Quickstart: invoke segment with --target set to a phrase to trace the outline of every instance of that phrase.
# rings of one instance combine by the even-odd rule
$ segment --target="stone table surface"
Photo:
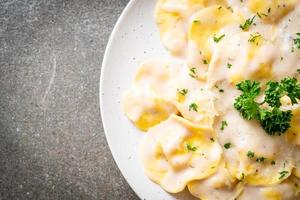
[[[0,0],[0,168],[0,200],[29,199],[71,199],[98,199],[102,200],[139,199],[125,181],[114,162],[107,144],[102,127],[98,100],[99,96],[99,80],[103,53],[111,31],[119,15],[129,0]]]

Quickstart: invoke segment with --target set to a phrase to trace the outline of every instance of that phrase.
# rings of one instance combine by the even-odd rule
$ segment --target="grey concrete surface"
[[[110,33],[118,17],[129,0],[0,0],[0,200],[29,199],[73,199],[98,199],[102,200],[138,199],[123,178],[113,160],[106,142],[101,122],[98,99],[98,86],[103,55]]]

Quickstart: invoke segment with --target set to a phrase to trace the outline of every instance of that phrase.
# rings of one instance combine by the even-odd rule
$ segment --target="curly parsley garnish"
[[[255,100],[259,95],[261,91],[260,82],[247,80],[237,84],[237,89],[244,93],[235,99],[234,107],[237,109],[246,120],[250,120],[255,119],[259,121],[262,127],[269,135],[273,135],[277,134],[280,135],[286,132],[290,128],[290,124],[292,116],[291,110],[283,111],[279,109],[281,105],[280,98],[286,95],[290,98],[292,104],[296,104],[298,99],[300,99],[300,84],[298,84],[296,78],[287,77],[280,82],[276,82],[270,81],[266,84],[265,97],[264,101],[261,103],[256,102]],[[270,109],[262,108],[261,105],[265,103],[269,105]]]
[[[243,25],[241,24],[240,23],[240,28],[243,30],[249,30],[250,26],[253,24],[255,17],[254,15],[252,18],[248,18]]]

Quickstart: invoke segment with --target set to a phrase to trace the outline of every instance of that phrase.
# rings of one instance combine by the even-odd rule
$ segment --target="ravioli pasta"
[[[144,62],[137,72],[132,86],[123,95],[122,104],[124,112],[137,128],[144,132],[144,137],[140,145],[140,155],[144,170],[148,177],[169,193],[178,193],[187,188],[190,193],[197,198],[204,200],[300,200],[300,105],[294,104],[284,95],[280,100],[283,110],[291,110],[293,115],[288,131],[283,135],[268,135],[257,121],[245,120],[233,106],[236,98],[241,94],[236,88],[236,84],[245,80],[255,80],[264,83],[271,81],[279,81],[286,77],[295,77],[299,82],[300,76],[300,39],[297,47],[297,38],[300,31],[300,0],[158,0],[155,10],[155,17],[162,42],[171,56],[164,58],[150,59]],[[264,99],[263,94],[257,99]]]

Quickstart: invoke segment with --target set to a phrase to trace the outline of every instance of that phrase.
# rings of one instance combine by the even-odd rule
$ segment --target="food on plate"
[[[192,195],[200,199],[209,200],[289,200],[300,199],[300,49],[300,0],[159,0],[155,9],[155,17],[163,44],[170,55],[169,57],[150,59],[144,62],[138,70],[132,85],[123,95],[122,104],[124,112],[137,128],[145,133],[140,146],[140,156],[146,175],[169,193],[178,193],[187,188]]]

